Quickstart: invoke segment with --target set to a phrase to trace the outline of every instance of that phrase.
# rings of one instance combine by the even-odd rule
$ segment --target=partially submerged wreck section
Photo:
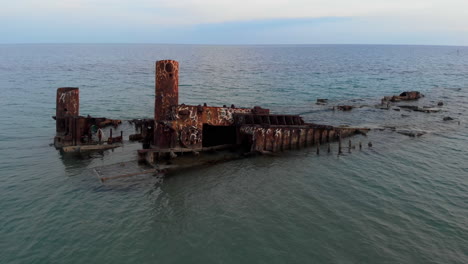
[[[56,135],[54,139],[54,146],[66,152],[73,152],[78,149],[87,150],[102,150],[116,147],[118,146],[112,144],[122,142],[123,136],[112,137],[112,133],[107,139],[107,144],[102,144],[101,140],[103,135],[101,128],[111,125],[117,126],[122,122],[119,120],[115,120],[104,118],[97,118],[89,116],[84,117],[79,115],[79,109],[80,105],[79,98],[79,89],[74,87],[57,88],[56,107],[56,116],[52,116],[56,121]]]
[[[172,159],[184,154],[198,156],[204,152],[209,152],[226,149],[241,155],[255,153],[269,153],[302,148],[314,145],[319,146],[358,133],[364,134],[369,130],[346,127],[337,127],[304,122],[300,116],[296,115],[270,114],[270,110],[257,106],[250,108],[240,108],[233,105],[229,106],[218,107],[203,105],[191,105],[179,104],[178,90],[179,70],[179,62],[172,60],[156,61],[154,119],[136,119],[128,121],[135,126],[138,134],[130,135],[128,140],[137,140],[142,142],[143,148],[138,151],[139,160],[152,164],[161,164],[159,160]],[[123,135],[113,137],[111,128],[107,140],[102,140],[104,127],[109,126],[117,127],[122,121],[103,118],[97,118],[89,116],[80,116],[79,109],[79,89],[71,87],[57,88],[56,115],[56,135],[54,139],[55,147],[66,152],[76,152],[108,149],[118,147],[123,140]]]
[[[149,148],[138,151],[139,159],[151,163],[157,163],[159,159],[174,158],[183,153],[191,153],[197,155],[205,151],[224,149],[234,149],[241,150],[246,153],[268,153],[301,148],[314,145],[323,144],[358,133],[364,133],[368,130],[345,127],[337,127],[307,123],[298,115],[277,115],[270,114],[270,110],[256,106],[252,108],[238,108],[233,105],[220,107],[201,105],[191,105],[179,104],[178,95],[178,84],[179,62],[171,60],[156,61],[156,84],[155,91],[154,136]]]

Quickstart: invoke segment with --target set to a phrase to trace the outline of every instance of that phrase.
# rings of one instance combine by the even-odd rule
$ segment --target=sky
[[[247,0],[59,0],[3,0],[0,6],[0,43],[154,43],[187,44],[392,44],[453,45],[468,46],[468,0]]]

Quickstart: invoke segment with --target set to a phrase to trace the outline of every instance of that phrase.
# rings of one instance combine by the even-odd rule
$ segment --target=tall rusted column
[[[56,132],[65,132],[67,128],[65,118],[73,116],[79,116],[79,88],[67,87],[57,88],[56,107]]]
[[[155,121],[170,120],[170,111],[172,106],[178,106],[178,82],[179,62],[172,60],[162,60],[156,62],[156,79],[155,81],[156,85],[155,89],[156,93],[155,102]]]
[[[168,127],[159,121],[168,121],[172,119],[171,112],[172,108],[178,105],[178,82],[179,62],[172,60],[162,60],[156,62],[155,92],[155,116],[154,143],[156,147],[163,148],[172,147],[174,134],[170,127]]]

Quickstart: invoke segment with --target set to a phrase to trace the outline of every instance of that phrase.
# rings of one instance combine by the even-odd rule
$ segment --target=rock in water
[[[317,104],[327,104],[328,103],[328,99],[317,99],[316,105]]]
[[[353,106],[349,105],[341,105],[337,106],[338,110],[345,111],[349,111],[353,109]]]
[[[402,92],[400,95],[396,96],[385,96],[382,100],[382,102],[387,101],[396,102],[403,101],[416,100],[424,96],[420,92],[416,91],[405,91],[407,92]]]

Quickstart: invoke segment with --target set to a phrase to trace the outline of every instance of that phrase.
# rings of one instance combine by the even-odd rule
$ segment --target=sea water
[[[74,44],[64,45],[42,44],[38,45],[0,45],[0,263],[468,263],[468,120],[466,116],[468,99],[468,47],[354,45],[246,46]],[[302,114],[305,121],[323,124],[359,126],[373,128],[369,135],[351,138],[354,148],[339,156],[336,143],[331,145],[331,154],[323,145],[319,156],[314,148],[246,159],[181,172],[169,177],[143,175],[101,183],[96,176],[94,168],[114,166],[116,175],[121,171],[115,164],[135,164],[138,145],[126,142],[122,148],[102,153],[76,156],[64,155],[51,146],[55,132],[55,97],[57,87],[80,87],[80,114],[121,119],[152,118],[154,103],[154,62],[161,59],[174,59],[180,62],[180,103],[251,107],[257,105],[271,109],[272,113]],[[443,101],[440,113],[428,113],[378,109],[382,96],[396,94],[415,89],[426,95],[418,104],[422,106],[434,106]],[[332,111],[331,106],[349,103],[358,107],[349,112]],[[410,137],[397,133],[402,130],[423,131],[422,137]],[[317,98],[329,98],[329,104],[324,106],[315,104]],[[454,121],[442,121],[449,115]]]

